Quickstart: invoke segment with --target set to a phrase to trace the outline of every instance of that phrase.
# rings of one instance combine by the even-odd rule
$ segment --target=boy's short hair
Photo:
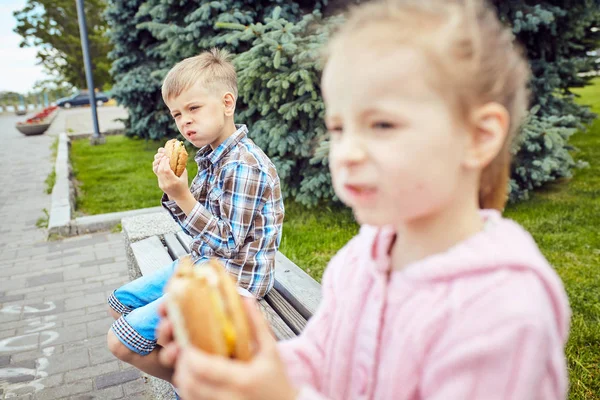
[[[162,85],[162,97],[165,102],[169,99],[179,96],[182,92],[188,89],[199,81],[203,82],[203,84],[207,89],[212,90],[222,89],[227,92],[231,92],[237,100],[237,77],[235,69],[230,60],[232,55],[227,51],[222,49],[212,48],[211,50],[203,52],[196,56],[187,58],[175,65],[167,74]]]

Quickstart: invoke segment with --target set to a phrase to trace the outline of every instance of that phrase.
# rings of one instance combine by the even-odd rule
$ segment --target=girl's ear
[[[472,134],[463,164],[468,168],[483,169],[493,160],[503,147],[508,134],[510,119],[508,112],[505,107],[497,103],[488,103],[472,111],[471,118]]]
[[[235,112],[236,100],[234,96],[231,92],[227,92],[223,97],[223,103],[225,107],[225,115],[229,117],[234,115]]]

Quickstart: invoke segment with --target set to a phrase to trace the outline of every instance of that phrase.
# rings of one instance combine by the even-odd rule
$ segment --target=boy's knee
[[[108,308],[109,315],[112,317],[116,320],[120,318],[121,316],[121,314],[116,311],[109,305]]]
[[[122,361],[126,362],[130,362],[136,353],[126,347],[114,333],[110,328],[107,335],[107,341],[108,347],[112,354],[117,358]]]

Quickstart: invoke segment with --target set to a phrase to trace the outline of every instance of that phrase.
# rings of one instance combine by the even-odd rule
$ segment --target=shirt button
[[[171,207],[172,212],[173,211],[175,211],[177,210],[173,207]]]
[[[195,257],[199,256],[197,255],[199,254],[195,251],[192,251],[192,255]]]

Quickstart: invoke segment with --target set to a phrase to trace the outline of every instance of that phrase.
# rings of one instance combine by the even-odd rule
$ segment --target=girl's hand
[[[175,342],[168,343],[160,354],[161,362],[166,365],[175,365],[175,372],[173,382],[182,398],[188,400],[202,399],[231,400],[294,400],[297,396],[297,391],[291,384],[287,377],[284,366],[278,354],[275,340],[271,334],[269,326],[256,306],[256,301],[248,299],[245,303],[254,333],[257,347],[254,357],[250,362],[243,362],[212,355],[191,347],[180,352]],[[165,339],[172,336],[172,327],[168,322],[165,326],[161,323],[160,332]]]
[[[189,198],[191,193],[188,187],[188,178],[187,169],[184,170],[183,174],[179,177],[177,177],[170,167],[169,158],[163,153],[158,152],[155,156],[153,167],[154,173],[157,175],[159,188],[172,200],[178,201],[179,200]]]

